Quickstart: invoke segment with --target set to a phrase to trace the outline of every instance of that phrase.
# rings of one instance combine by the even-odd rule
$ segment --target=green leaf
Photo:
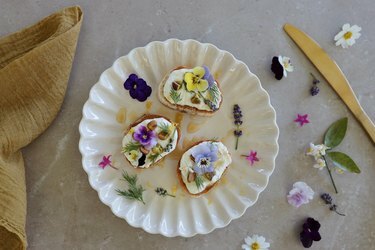
[[[195,183],[198,189],[199,189],[203,186],[204,182],[203,176],[197,175],[194,181],[195,181]]]
[[[324,144],[328,147],[333,148],[337,146],[341,143],[345,136],[347,128],[348,118],[346,117],[337,121],[330,126],[325,134],[324,140]]]
[[[122,149],[122,153],[127,153],[134,150],[139,150],[142,145],[137,142],[129,142],[129,143],[125,145]]]
[[[359,173],[361,172],[359,168],[353,160],[347,155],[341,152],[328,152],[327,154],[334,164],[337,167],[345,171],[348,171],[352,173]]]

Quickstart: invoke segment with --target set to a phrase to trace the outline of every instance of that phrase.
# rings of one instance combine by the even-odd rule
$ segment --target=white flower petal
[[[345,40],[342,36],[335,44],[336,46],[340,46],[341,44],[341,47],[344,42],[345,44]]]
[[[245,243],[249,245],[250,245],[255,242],[254,241],[252,238],[253,237],[248,236],[245,238]]]
[[[363,29],[357,25],[353,25],[351,28],[351,30],[355,33],[357,33],[361,31]]]
[[[249,245],[247,245],[243,244],[242,247],[242,249],[247,250],[251,250]]]
[[[335,41],[338,41],[341,37],[342,39],[343,35],[347,32],[343,31],[340,31],[334,38]]]
[[[342,30],[346,32],[347,31],[350,29],[350,25],[351,24],[347,23],[342,26]]]
[[[362,35],[359,33],[353,33],[352,37],[353,39],[357,39]]]
[[[355,44],[355,39],[351,38],[352,39],[349,39],[346,41],[348,46],[351,46]]]

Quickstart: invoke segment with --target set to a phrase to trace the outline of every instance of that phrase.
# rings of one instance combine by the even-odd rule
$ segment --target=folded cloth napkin
[[[34,25],[25,29],[0,39],[0,249],[25,249],[27,244],[25,231],[26,209],[26,197],[25,174],[23,158],[20,150],[41,134],[51,123],[56,116],[62,104],[66,89],[72,65],[83,16],[82,10],[78,7],[69,7],[50,15]]]

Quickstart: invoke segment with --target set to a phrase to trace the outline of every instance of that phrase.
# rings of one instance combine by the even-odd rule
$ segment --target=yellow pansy
[[[130,156],[130,157],[132,160],[133,161],[137,160],[138,155],[138,151],[134,150],[133,150],[129,152]]]
[[[194,69],[193,67],[193,72],[189,72],[185,73],[184,78],[185,83],[186,81],[186,87],[188,91],[199,91],[201,92],[207,90],[207,89],[209,85],[207,81],[208,80],[203,79],[203,77],[205,73],[205,71],[203,67],[195,67]]]

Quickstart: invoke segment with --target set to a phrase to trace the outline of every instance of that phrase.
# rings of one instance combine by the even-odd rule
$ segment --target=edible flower
[[[214,172],[214,168],[213,163],[217,160],[217,156],[218,150],[217,146],[211,143],[205,143],[199,145],[192,150],[192,158],[193,156],[195,162],[194,171],[196,173],[199,175],[202,175],[206,173],[210,173]]]
[[[214,78],[210,72],[209,68],[208,67],[204,65],[203,67],[205,71],[205,73],[203,77],[203,79],[207,80],[209,87],[209,88],[213,85],[215,81]]]
[[[133,99],[137,99],[138,101],[143,102],[150,96],[152,92],[152,88],[149,86],[147,84],[142,78],[137,78],[139,77],[135,74],[131,74],[125,82],[124,84],[124,88],[129,91],[130,95]]]
[[[305,248],[310,248],[312,245],[313,241],[320,241],[321,239],[320,232],[319,234],[320,223],[312,218],[309,217],[303,225],[303,229],[301,233],[300,234],[300,239],[302,243]]]
[[[338,46],[342,45],[342,48],[347,48],[355,44],[355,40],[359,38],[361,35],[360,33],[361,29],[362,28],[356,25],[350,26],[351,25],[347,23],[342,26],[342,30],[334,37],[335,42],[336,41],[335,45]]]
[[[156,135],[154,131],[152,130],[148,130],[145,126],[141,125],[134,133],[133,136],[134,140],[135,140],[148,150],[149,150],[154,147],[157,143]]]
[[[185,83],[186,81],[186,87],[188,91],[197,91],[202,92],[208,89],[209,85],[208,81],[203,78],[205,75],[205,68],[199,66],[194,68],[193,67],[193,72],[189,72],[185,73],[184,78]]]
[[[293,188],[289,193],[287,196],[288,203],[293,206],[297,208],[301,206],[302,204],[306,204],[310,202],[310,200],[312,200],[314,195],[314,191],[304,182],[297,182],[293,184]]]
[[[304,115],[297,114],[297,118],[293,121],[300,124],[299,125],[302,127],[305,123],[306,124],[311,122],[308,120],[308,114],[304,114]]]
[[[251,150],[249,154],[250,155],[241,155],[241,156],[246,157],[246,161],[247,159],[252,167],[254,163],[259,161],[259,158],[257,156],[257,152],[252,150]]]
[[[272,72],[275,74],[275,78],[278,80],[281,80],[283,76],[286,77],[287,77],[287,72],[292,72],[294,71],[294,67],[292,66],[290,58],[279,55],[278,57],[273,57],[271,67]]]
[[[309,147],[306,153],[307,155],[314,156],[315,159],[319,159],[326,154],[326,150],[330,148],[323,144],[319,144],[315,145],[312,143],[310,143]]]
[[[112,160],[111,162],[110,157],[113,155],[104,156],[106,155],[104,155],[101,162],[99,163],[99,167],[103,169],[108,166],[113,167],[111,168],[118,169],[112,165]]]
[[[246,244],[244,244],[242,245],[242,249],[247,250],[265,250],[269,249],[270,245],[270,243],[266,242],[265,237],[257,235],[252,235],[254,236],[247,236],[244,240]]]

